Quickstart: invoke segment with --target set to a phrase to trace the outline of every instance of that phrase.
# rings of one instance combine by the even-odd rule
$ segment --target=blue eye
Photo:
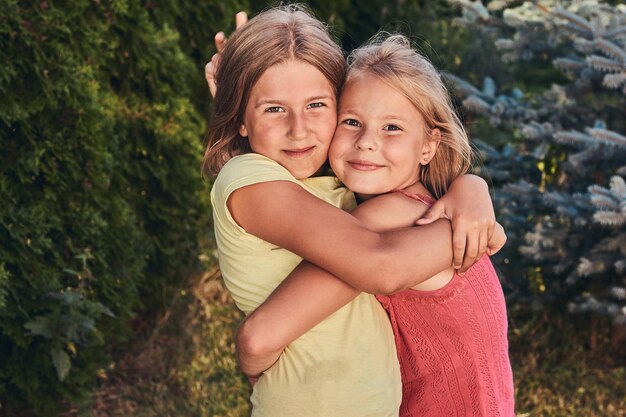
[[[308,108],[320,108],[325,106],[325,104],[321,102],[315,102],[317,103],[312,103],[308,105]]]
[[[346,119],[341,123],[343,123],[350,126],[357,127],[361,127],[361,123],[358,121],[354,119]]]
[[[281,112],[284,110],[280,107],[276,106],[272,107],[268,107],[270,108],[266,109],[266,112],[271,113],[276,113]]]

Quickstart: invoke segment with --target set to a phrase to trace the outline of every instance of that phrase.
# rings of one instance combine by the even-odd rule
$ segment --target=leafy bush
[[[84,404],[99,372],[108,365],[130,334],[129,319],[141,311],[148,316],[156,314],[189,271],[197,266],[198,245],[207,233],[210,211],[199,171],[207,96],[202,77],[203,65],[209,55],[215,27],[225,27],[240,4],[212,1],[196,5],[181,1],[145,2],[111,1],[59,1],[25,2],[9,0],[0,3],[0,138],[0,351],[0,413],[10,415],[51,415],[70,404]]]

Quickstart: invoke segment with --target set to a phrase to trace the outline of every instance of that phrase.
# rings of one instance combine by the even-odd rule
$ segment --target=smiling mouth
[[[379,165],[369,161],[361,160],[351,160],[346,162],[354,169],[360,171],[374,171],[379,169],[383,167],[382,165]]]
[[[289,149],[283,150],[284,153],[289,156],[289,157],[298,159],[299,158],[303,158],[310,155],[313,151],[315,148],[315,146],[311,146],[309,147],[297,149]]]

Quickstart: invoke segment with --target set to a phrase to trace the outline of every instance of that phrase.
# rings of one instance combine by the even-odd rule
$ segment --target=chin
[[[352,184],[344,182],[344,185],[353,192],[358,194],[371,195],[371,196],[385,193],[388,191],[381,191],[380,187],[376,187],[371,184],[364,184],[360,183]]]

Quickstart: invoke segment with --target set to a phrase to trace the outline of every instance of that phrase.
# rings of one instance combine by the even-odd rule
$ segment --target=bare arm
[[[321,268],[303,261],[282,283],[263,304],[248,316],[240,328],[237,337],[237,351],[241,368],[245,374],[255,377],[272,366],[279,357],[286,346],[355,298],[360,292]],[[356,218],[361,220],[371,229],[375,231],[392,230],[412,225],[427,209],[425,205],[409,200],[399,194],[390,194],[369,200],[357,207],[352,213]],[[447,261],[447,267],[451,264],[451,249]]]
[[[286,346],[356,297],[359,292],[327,272],[307,262],[303,261],[260,307],[247,318],[239,330],[237,340],[238,354],[242,370],[248,375],[257,376],[275,363]],[[396,194],[377,197],[367,201],[356,208],[352,213],[370,229],[376,231],[395,229],[413,224],[418,219],[426,212],[426,206],[409,202],[403,197]],[[503,228],[497,223],[489,246],[498,249],[502,247],[506,239]],[[474,185],[482,186],[480,182]]]
[[[296,184],[284,181],[275,181],[243,187],[233,192],[227,202],[234,220],[249,233],[299,255],[345,281],[351,286],[370,293],[378,294],[395,292],[418,284],[449,265],[452,254],[450,224],[446,221],[437,222],[420,228],[409,227],[386,232],[373,232],[353,216],[319,199]]]
[[[439,218],[451,219],[453,232],[454,268],[464,272],[486,253],[492,255],[499,251],[506,241],[503,230],[496,222],[495,215],[487,183],[480,177],[473,175],[463,175],[454,181],[444,196],[439,199],[427,213],[417,224],[422,225],[427,224]]]

